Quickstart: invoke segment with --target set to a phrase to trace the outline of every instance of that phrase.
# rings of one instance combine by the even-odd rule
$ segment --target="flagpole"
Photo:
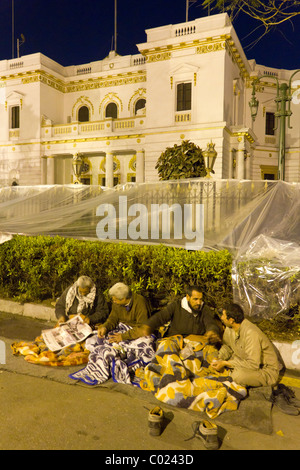
[[[186,0],[186,22],[188,22],[188,14],[189,4],[189,0]]]
[[[117,0],[115,0],[115,6],[114,23],[114,49],[116,53],[117,51]]]
[[[14,59],[14,0],[12,0],[12,59]]]

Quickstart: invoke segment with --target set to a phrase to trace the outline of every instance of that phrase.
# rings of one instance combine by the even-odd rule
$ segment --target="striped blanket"
[[[88,385],[98,385],[103,383],[111,377],[116,382],[126,384],[138,385],[139,380],[135,375],[135,369],[144,367],[155,357],[155,338],[153,335],[129,341],[129,340],[111,344],[107,337],[99,338],[96,333],[86,340],[86,347],[90,352],[89,361],[86,367],[75,373],[69,375],[70,378],[81,381]],[[123,333],[132,328],[120,322],[118,327],[110,333]]]
[[[137,370],[136,374],[140,380],[140,387],[145,390],[151,391],[159,401],[178,407],[204,412],[211,418],[215,418],[225,411],[236,410],[241,399],[245,398],[247,394],[247,389],[233,382],[228,372],[219,373],[210,368],[211,361],[217,357],[218,352],[213,345],[208,345],[205,338],[197,336],[197,340],[192,336],[183,339],[182,335],[176,335],[159,341],[158,346],[154,360],[144,369]]]

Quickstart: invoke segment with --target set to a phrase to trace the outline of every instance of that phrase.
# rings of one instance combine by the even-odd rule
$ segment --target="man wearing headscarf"
[[[93,325],[104,322],[108,316],[109,312],[108,306],[103,295],[89,276],[80,276],[74,284],[65,289],[61,296],[56,303],[55,310],[55,314],[59,323],[64,322],[76,315],[80,314],[86,323]]]

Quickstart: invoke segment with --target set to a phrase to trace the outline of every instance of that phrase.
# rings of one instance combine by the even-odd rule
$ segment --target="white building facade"
[[[75,181],[72,166],[74,156],[80,155],[84,163],[81,178],[82,183],[112,187],[119,183],[157,181],[158,175],[155,166],[160,154],[167,148],[186,140],[192,141],[204,150],[209,142],[214,142],[217,153],[214,178],[232,179],[277,179],[279,141],[279,128],[274,130],[276,110],[276,78],[280,82],[288,82],[294,71],[271,69],[247,60],[235,31],[226,14],[220,14],[177,25],[172,25],[146,30],[147,42],[137,45],[140,53],[132,56],[120,56],[113,51],[103,60],[77,66],[64,67],[42,54],[34,54],[11,60],[0,60],[0,185],[70,184]],[[291,105],[291,129],[287,126],[286,145],[285,181],[300,182],[300,110],[297,95],[299,88],[296,74]],[[252,122],[249,104],[251,97],[253,79],[264,75],[257,88],[259,108],[256,120]]]

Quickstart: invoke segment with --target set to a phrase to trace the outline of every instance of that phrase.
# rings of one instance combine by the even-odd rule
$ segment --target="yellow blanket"
[[[51,366],[71,366],[84,364],[88,362],[89,355],[89,351],[85,349],[85,342],[79,343],[73,346],[60,350],[62,351],[54,352],[50,351],[45,344],[41,336],[39,336],[33,342],[29,343],[23,341],[11,344],[12,351],[14,355],[22,355],[26,361],[30,363]]]
[[[135,372],[140,380],[140,387],[145,390],[151,391],[158,400],[171,405],[201,412],[205,411],[210,418],[214,418],[226,411],[237,409],[240,400],[246,397],[247,389],[233,382],[227,372],[221,373],[215,372],[210,366],[211,361],[217,357],[218,352],[214,346],[208,344],[204,337],[195,338],[191,336],[184,339],[181,335],[177,335],[159,340],[155,358],[144,370],[140,369]]]

